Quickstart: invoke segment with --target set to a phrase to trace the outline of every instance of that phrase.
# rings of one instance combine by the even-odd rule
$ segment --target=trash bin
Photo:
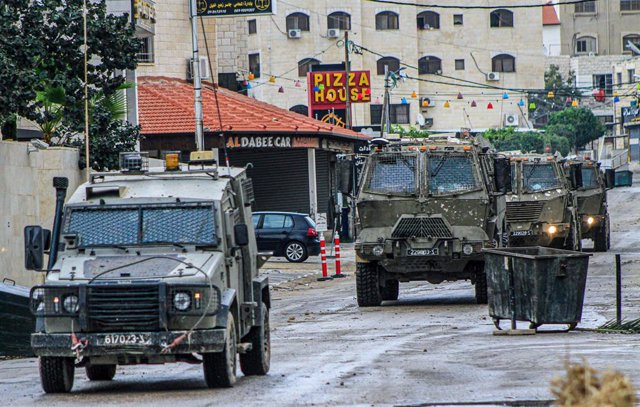
[[[35,318],[30,309],[29,302],[29,288],[25,287],[8,285],[3,282],[0,285],[0,356],[32,356],[33,352],[31,348],[30,338],[35,328]]]
[[[498,329],[501,320],[530,321],[532,330],[544,324],[568,324],[571,331],[581,319],[589,258],[592,254],[542,247],[522,247],[520,248],[485,249],[485,265],[488,287],[489,313]]]
[[[617,187],[621,187],[632,186],[632,184],[633,172],[631,171],[626,170],[624,171],[616,171],[615,174],[615,186]]]

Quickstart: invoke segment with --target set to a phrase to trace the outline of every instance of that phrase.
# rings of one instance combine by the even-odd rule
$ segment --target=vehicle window
[[[64,233],[73,234],[77,234],[79,239],[79,245],[84,246],[121,245],[130,245],[138,243],[138,226],[139,212],[137,208],[127,209],[106,209],[100,210],[84,209],[75,209],[68,212],[65,223]]]
[[[262,228],[265,229],[276,229],[283,228],[284,223],[286,216],[284,215],[276,215],[272,214],[270,215],[264,215],[263,225]]]
[[[556,172],[553,164],[528,163],[523,165],[523,186],[526,191],[531,192],[535,192],[547,190],[559,187],[560,185],[560,181],[556,175]]]
[[[392,153],[393,154],[379,154],[372,157],[369,172],[369,180],[366,189],[371,192],[390,194],[401,194],[403,195],[415,193],[417,189],[417,155],[413,155]]]
[[[259,222],[260,216],[259,214],[256,214],[252,215],[252,221],[254,228],[257,228]]]
[[[200,207],[198,208],[173,208],[143,209],[142,214],[142,229],[143,233],[142,240],[142,244],[155,243],[180,243],[211,244],[215,244],[214,217],[214,210],[210,207]]]
[[[429,176],[428,180],[429,190],[429,194],[442,194],[457,193],[474,190],[479,187],[478,181],[475,174],[472,158],[468,156],[454,156],[446,154],[431,154],[428,159],[428,172]]]
[[[286,216],[284,222],[284,227],[287,228],[291,228],[294,226],[294,222],[292,217],[288,216]]]
[[[513,163],[511,165],[511,181],[512,185],[511,187],[511,191],[516,192],[518,189],[518,178],[516,172],[516,165],[517,164]]]
[[[315,221],[310,217],[308,216],[306,216],[305,219],[309,225],[311,227],[315,229],[316,227]]]
[[[582,175],[583,187],[586,189],[594,189],[599,187],[597,175],[597,169],[593,167],[582,167]]]

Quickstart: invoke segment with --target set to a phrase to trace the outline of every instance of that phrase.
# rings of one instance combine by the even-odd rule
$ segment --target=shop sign
[[[640,107],[636,106],[634,107],[623,107],[622,110],[623,123],[627,124],[628,123],[636,122],[640,122]]]
[[[134,0],[133,5],[133,12],[134,18],[136,22],[136,28],[141,29],[147,32],[151,33],[155,33],[156,13],[155,2],[150,0]]]
[[[307,75],[308,86],[307,84],[309,104],[311,110],[334,109],[345,109],[347,98],[346,83],[347,85],[347,76],[345,71],[331,71],[329,72],[309,72]],[[351,71],[348,76],[350,103],[371,103],[371,90],[370,71]]]
[[[319,148],[319,141],[317,138],[307,137],[294,137],[293,140],[293,147],[296,148]]]
[[[344,142],[331,140],[326,140],[322,142],[325,149],[335,151],[347,153],[351,152],[353,149],[352,143],[348,142]]]
[[[209,0],[197,0],[197,16],[215,16],[219,17],[228,16],[268,15],[276,13],[276,0],[245,0],[231,1]]]
[[[232,136],[227,139],[226,146],[228,148],[255,148],[259,149],[264,148],[319,148],[319,142],[317,138],[308,137],[282,136]]]

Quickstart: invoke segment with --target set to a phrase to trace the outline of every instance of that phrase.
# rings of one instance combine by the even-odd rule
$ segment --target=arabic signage
[[[308,97],[311,110],[334,109],[345,109],[347,97],[346,86],[347,80],[345,71],[331,71],[329,72],[309,72],[307,75],[308,87]],[[348,79],[350,103],[371,103],[370,71],[353,71],[349,73]]]
[[[237,148],[267,149],[274,148],[319,148],[319,143],[317,138],[308,137],[286,136],[232,136],[227,138],[226,147],[230,149]]]
[[[637,125],[640,121],[640,109],[637,105],[632,107],[622,107],[622,118],[623,124],[632,124]]]
[[[197,3],[197,16],[236,16],[259,15],[265,15],[274,14],[276,11],[276,0],[245,0],[231,1],[209,0],[195,0]]]

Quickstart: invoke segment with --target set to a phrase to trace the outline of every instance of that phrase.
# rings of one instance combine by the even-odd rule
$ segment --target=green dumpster
[[[516,321],[529,321],[533,330],[544,324],[567,324],[571,331],[581,319],[589,258],[592,254],[542,247],[522,247],[520,248],[485,249],[485,268],[487,277],[489,313],[499,330],[501,320],[511,320],[513,329]]]
[[[623,187],[632,186],[633,171],[616,171],[615,174],[615,187]]]

